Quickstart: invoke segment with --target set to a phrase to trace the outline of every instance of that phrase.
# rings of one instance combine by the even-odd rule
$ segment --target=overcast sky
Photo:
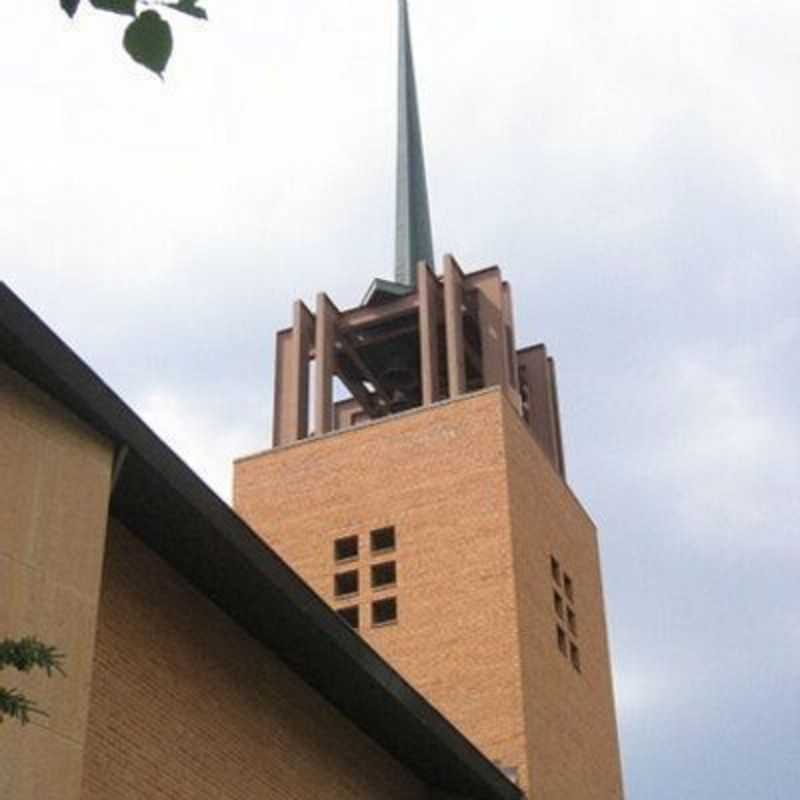
[[[569,480],[599,526],[628,800],[794,800],[800,791],[800,427],[798,423],[800,323],[800,102],[800,6],[796,0],[550,0],[416,0],[411,6],[436,253],[453,252],[468,270],[498,263],[514,287],[519,344],[545,341],[557,360]],[[86,9],[70,24],[52,0],[0,4],[0,275],[226,499],[230,495],[230,460],[269,442],[274,331],[289,324],[292,300],[326,289],[341,308],[356,304],[373,276],[392,276],[394,188],[396,25],[394,0],[207,0],[211,22],[176,21],[176,50],[164,84],[128,60],[119,45],[125,20]]]

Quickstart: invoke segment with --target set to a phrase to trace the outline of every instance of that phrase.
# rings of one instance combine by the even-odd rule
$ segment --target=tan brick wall
[[[37,716],[24,728],[10,721],[0,726],[0,800],[76,800],[79,796],[98,597],[106,526],[113,447],[4,365],[0,365],[0,638],[34,635],[65,652],[67,677],[47,677],[38,671],[23,676],[11,669],[0,672],[0,683],[22,689],[49,713],[48,717]]]
[[[502,418],[497,391],[479,395],[238,461],[235,468],[234,504],[241,515],[335,608],[359,602],[364,638],[492,759],[520,768],[524,783],[526,755],[512,570]],[[356,601],[333,602],[333,540],[352,533],[360,535],[360,594]],[[399,624],[371,629],[368,608],[373,598],[397,596]],[[373,592],[369,587],[369,565],[395,557],[399,577],[396,588]],[[394,524],[398,546],[393,556],[369,557],[369,530]]]
[[[272,655],[119,524],[110,524],[100,608],[82,800],[307,800],[311,798],[338,800],[422,800],[428,793],[422,784]]]
[[[535,800],[616,800],[622,797],[620,764],[597,541],[594,525],[566,485],[562,481],[509,404],[504,401],[503,410],[515,575],[519,616],[519,634],[525,687],[525,714],[528,727],[530,767]],[[571,607],[576,615],[577,636],[567,635],[579,649],[581,669],[578,673],[557,647],[554,590],[558,590],[566,607]],[[555,555],[563,571],[572,579],[574,603],[568,602],[563,585],[557,586],[551,576],[550,557]]]
[[[592,524],[497,389],[237,461],[234,476],[234,504],[241,515],[335,608],[360,603],[363,636],[490,758],[521,769],[521,784],[537,799],[619,798],[619,770],[596,542]],[[398,625],[371,629],[367,610],[375,594],[369,588],[368,531],[386,525],[396,526],[398,587],[378,594],[398,597]],[[557,650],[549,557],[555,549],[574,578],[583,673],[577,674]],[[333,540],[351,534],[359,534],[361,591],[357,600],[337,602],[333,595]]]

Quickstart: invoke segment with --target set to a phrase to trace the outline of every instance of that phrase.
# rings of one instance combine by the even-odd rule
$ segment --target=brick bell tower
[[[234,471],[234,507],[341,616],[532,798],[547,800],[621,800],[623,793],[596,528],[566,482],[554,366],[543,345],[516,348],[511,290],[497,267],[464,272],[452,256],[444,256],[442,274],[435,273],[421,137],[406,3],[401,0],[397,250],[395,281],[375,280],[360,305],[341,311],[324,292],[317,295],[314,311],[295,301],[291,327],[277,333],[272,449],[236,460]]]

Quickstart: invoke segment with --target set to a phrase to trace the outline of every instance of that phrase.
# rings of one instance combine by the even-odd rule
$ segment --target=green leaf
[[[135,61],[161,76],[169,60],[172,51],[173,41],[170,27],[155,10],[147,10],[129,24],[125,32],[123,42],[124,48]]]
[[[114,13],[135,17],[136,15],[136,0],[90,0],[91,4],[97,9]]]
[[[208,16],[205,9],[197,6],[198,0],[178,0],[175,2],[164,2],[163,5],[175,10],[192,16],[200,19],[207,20]]]
[[[67,14],[71,18],[74,16],[81,0],[60,0],[60,6]]]
[[[20,723],[24,725],[30,722],[30,714],[37,714],[48,716],[42,711],[27,697],[15,689],[7,689],[0,687],[0,724],[3,720],[3,716],[7,716],[13,719],[17,719]]]
[[[62,663],[65,656],[54,647],[43,643],[35,637],[26,637],[20,640],[6,639],[0,642],[0,670],[7,666],[12,666],[20,671],[27,672],[36,667],[45,669],[49,677],[54,669],[63,675]]]

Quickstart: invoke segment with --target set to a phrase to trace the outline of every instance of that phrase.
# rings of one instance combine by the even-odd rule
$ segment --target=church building
[[[0,638],[35,635],[67,654],[67,677],[20,676],[13,683],[49,711],[26,726],[0,724],[0,800],[561,800],[623,800],[623,789],[596,527],[567,483],[554,363],[543,344],[517,345],[511,287],[497,266],[467,270],[448,254],[436,267],[406,1],[400,0],[396,256],[394,279],[374,278],[358,306],[341,309],[321,290],[312,306],[295,301],[290,325],[276,335],[272,447],[235,461],[233,508],[216,496],[108,386],[7,287],[0,283]],[[18,676],[3,672],[2,686]]]

